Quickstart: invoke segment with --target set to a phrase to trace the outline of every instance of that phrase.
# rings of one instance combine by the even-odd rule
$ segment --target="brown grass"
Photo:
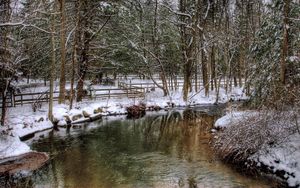
[[[275,145],[288,139],[289,135],[293,134],[299,130],[296,119],[299,119],[297,111],[271,111],[263,110],[252,116],[246,116],[239,121],[234,123],[225,129],[219,132],[216,139],[214,141],[214,148],[217,153],[222,159],[229,160],[233,162],[239,162],[246,161],[248,157],[255,153],[263,147]]]

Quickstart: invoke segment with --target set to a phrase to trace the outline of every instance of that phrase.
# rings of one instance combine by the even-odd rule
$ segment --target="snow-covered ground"
[[[193,91],[189,93],[188,100],[186,103],[183,99],[182,90],[182,88],[177,89],[179,90],[174,91],[170,91],[170,96],[163,97],[163,93],[161,89],[156,89],[155,92],[151,92],[147,93],[145,97],[144,102],[147,103],[155,104],[159,106],[163,106],[170,102],[174,103],[177,106],[189,106],[205,104],[214,104],[216,101],[216,96],[217,96],[215,91],[210,91],[209,95],[205,97],[205,93],[203,89],[198,92]],[[218,103],[223,103],[227,102],[232,99],[233,100],[241,100],[249,98],[243,93],[243,92],[242,88],[233,88],[231,92],[227,94],[226,95],[226,91],[222,88],[220,88],[219,97]]]
[[[126,107],[142,103],[146,104],[146,106],[158,106],[162,108],[168,108],[172,105],[177,106],[190,106],[204,104],[213,104],[216,100],[216,92],[210,92],[208,97],[206,97],[203,90],[199,92],[190,92],[188,102],[183,102],[181,88],[176,91],[171,91],[169,96],[163,96],[162,90],[156,88],[155,91],[147,92],[144,99],[130,98],[125,97],[120,99],[95,99],[74,104],[74,108],[70,110],[67,104],[65,105],[54,104],[53,115],[59,126],[65,126],[70,120],[74,123],[79,122],[90,117],[92,118],[98,115],[104,116],[109,115],[126,114]],[[30,149],[24,147],[23,143],[19,141],[19,137],[21,137],[49,129],[54,127],[47,117],[48,111],[48,104],[43,103],[42,108],[37,110],[36,112],[33,112],[31,105],[18,106],[14,108],[9,108],[6,121],[9,128],[9,135],[6,141],[1,142],[2,145],[11,140],[16,146],[18,142],[24,149],[16,149],[19,151],[27,151]],[[241,88],[233,88],[232,92],[226,94],[224,89],[220,88],[219,102],[223,103],[231,99],[243,99],[247,98],[243,93]],[[48,90],[48,87],[42,86],[36,86],[32,87],[25,87],[23,91],[28,92],[42,92]],[[19,153],[8,151],[4,152],[5,146],[4,147],[0,146],[1,151],[3,150],[2,154],[0,158],[12,156]],[[113,86],[93,85],[92,87],[96,89],[116,89],[117,87]],[[16,85],[24,85],[26,81],[21,81]],[[135,83],[143,81],[143,80],[135,79]],[[66,88],[70,88],[69,84],[67,84]],[[34,82],[35,84],[40,82]]]
[[[258,113],[256,111],[252,111],[249,110],[245,111],[232,111],[228,113],[224,116],[216,120],[214,127],[218,129],[226,128],[227,127],[233,124],[237,123],[241,121],[245,118],[252,117],[250,116],[254,116]]]
[[[285,173],[284,178],[286,178],[289,185],[290,186],[300,186],[300,133],[296,133],[296,134],[291,135],[286,141],[277,145],[271,147],[271,146],[265,148],[261,150],[248,159],[256,161],[258,166],[262,164],[266,165],[267,166],[271,169],[272,169],[274,173],[277,171],[284,171]]]
[[[284,137],[274,144],[263,144],[257,152],[248,157],[249,162],[254,162],[258,167],[265,166],[271,171],[275,172],[282,171],[284,172],[284,176],[289,186],[300,186],[300,132],[294,131],[293,135],[286,134],[289,135]],[[242,122],[249,118],[257,116],[260,112],[252,111],[239,111],[235,112],[231,112],[217,120],[215,123],[215,128],[220,128],[225,129],[230,127],[238,122]],[[277,130],[270,130],[271,132],[275,132]],[[300,122],[300,117],[297,121]],[[244,133],[240,132],[240,134],[246,134]],[[276,127],[280,125],[275,125]]]
[[[30,149],[28,145],[23,142],[21,142],[18,136],[15,136],[3,134],[3,129],[1,130],[0,141],[0,159],[2,159],[8,157],[20,155],[30,151]]]

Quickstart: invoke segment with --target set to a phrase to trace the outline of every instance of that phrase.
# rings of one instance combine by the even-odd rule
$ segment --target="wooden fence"
[[[132,88],[122,88],[100,89],[94,89],[89,91],[84,97],[84,99],[86,99],[90,100],[90,99],[119,98],[125,97],[132,98],[144,98],[145,96],[145,90],[142,88],[134,87]],[[49,102],[50,98],[50,94],[47,90],[47,92],[36,92],[28,93],[12,94],[7,100],[7,104],[6,102],[7,107],[14,107],[20,105],[28,104],[32,104],[38,102],[42,103],[43,102]],[[53,96],[54,94],[53,100],[56,101],[58,100],[58,95],[59,93],[60,92],[57,91],[53,92]],[[70,96],[66,95],[66,99],[70,98],[68,97]],[[0,108],[2,107],[1,105]]]
[[[137,82],[131,83],[130,80],[128,84],[128,82],[120,82],[119,80],[118,84],[119,88],[142,88],[146,91],[148,91],[152,89],[153,88],[158,88],[158,87],[155,83],[145,82]],[[169,84],[171,83],[168,80],[168,85],[169,89],[181,87],[183,87],[184,82],[182,81],[173,82],[173,84]],[[220,88],[221,87],[225,88],[227,83],[226,82],[225,80],[221,80],[220,84]],[[202,81],[197,83],[198,87],[203,87],[203,83]],[[195,88],[195,84],[194,80],[191,83],[193,88],[194,86]],[[161,81],[157,81],[158,84],[162,85],[162,83]],[[231,84],[233,88],[234,84],[233,81]],[[243,83],[244,85],[244,80]]]
[[[153,83],[148,83],[144,82],[136,83],[120,82],[119,80],[118,84],[118,88],[104,89],[93,89],[88,91],[84,98],[88,100],[92,99],[117,98],[127,97],[130,98],[144,98],[147,91],[157,88],[157,85]],[[6,106],[9,107],[14,107],[20,105],[27,104],[31,104],[39,102],[49,102],[50,94],[49,92],[37,92],[33,93],[28,93],[12,94],[8,95]],[[173,87],[176,85],[177,88],[183,86],[183,81],[179,80],[174,84],[173,82]],[[54,94],[53,100],[56,101],[58,100],[58,91],[56,91],[52,94]],[[226,83],[224,80],[221,80],[220,86],[225,88]],[[197,84],[199,87],[203,87],[203,83],[201,82]],[[196,82],[192,82],[193,88]],[[161,85],[161,80],[157,82]],[[66,94],[66,99],[70,98]],[[168,84],[171,89],[170,82]],[[2,106],[0,103],[0,109]]]

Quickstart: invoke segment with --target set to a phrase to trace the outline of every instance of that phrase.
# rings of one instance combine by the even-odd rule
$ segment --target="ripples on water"
[[[134,120],[105,120],[93,123],[82,128],[68,132],[63,129],[58,132],[51,132],[43,139],[32,144],[33,149],[50,153],[52,159],[47,165],[22,182],[20,180],[16,185],[21,185],[18,187],[200,187],[269,187],[266,182],[241,175],[224,164],[215,157],[209,145],[210,137],[209,132],[216,118],[216,114],[212,113],[189,110],[184,112],[169,112],[162,115],[148,115],[140,119]]]

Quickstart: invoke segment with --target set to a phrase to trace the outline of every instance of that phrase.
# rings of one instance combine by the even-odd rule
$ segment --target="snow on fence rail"
[[[155,83],[151,82],[123,82],[119,81],[118,83],[118,87],[121,88],[142,88],[146,91],[153,88],[158,88],[158,87]],[[181,81],[173,82],[171,85],[168,81],[168,87],[170,88],[174,88],[183,87],[184,82],[180,80]],[[230,82],[228,83],[224,80],[221,80],[220,84],[220,88],[221,87],[225,88],[227,84],[229,84]],[[203,83],[202,82],[198,82],[197,85],[201,87],[203,87]],[[195,86],[195,82],[193,81],[191,82],[193,88]],[[161,81],[157,81],[158,84],[162,85],[162,83]],[[232,88],[234,86],[234,82],[231,82],[231,83]],[[244,86],[244,81],[242,83]]]

